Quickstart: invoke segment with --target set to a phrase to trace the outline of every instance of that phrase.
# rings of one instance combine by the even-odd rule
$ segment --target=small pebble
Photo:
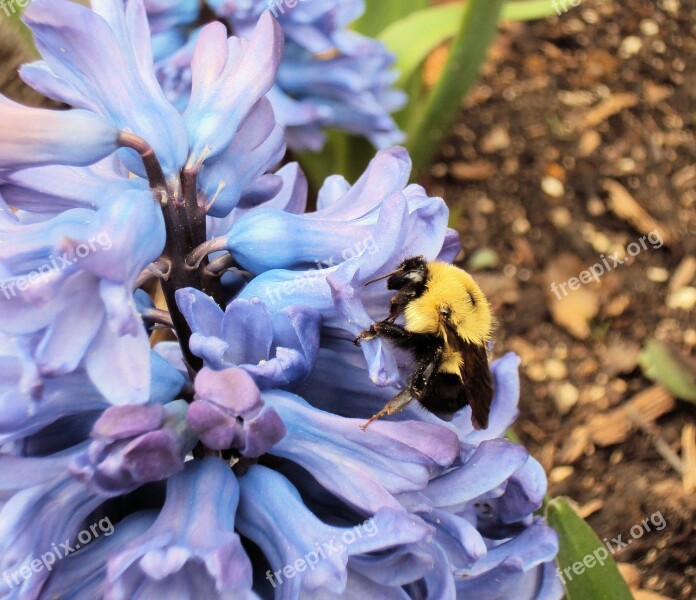
[[[543,366],[540,364],[536,363],[528,366],[525,370],[526,375],[533,381],[540,382],[546,380],[546,373]]]
[[[562,229],[568,226],[572,221],[572,215],[570,211],[565,207],[556,207],[550,212],[550,217],[551,221],[557,228]]]
[[[629,58],[639,53],[642,48],[643,44],[642,40],[637,36],[627,36],[623,41],[619,49],[619,54],[624,58]]]
[[[667,307],[674,309],[691,310],[696,304],[696,288],[687,286],[669,295],[666,301]]]
[[[656,35],[659,31],[659,27],[657,23],[653,20],[649,19],[643,19],[640,23],[640,30],[644,35],[649,36]]]
[[[658,283],[664,282],[668,280],[670,275],[668,270],[658,267],[649,267],[646,271],[647,278],[651,281]]]
[[[545,361],[544,366],[544,370],[548,378],[554,380],[559,380],[564,379],[567,375],[567,368],[564,362],[558,359],[550,358]]]
[[[519,235],[523,235],[529,232],[531,226],[528,220],[523,217],[515,219],[512,225],[512,229],[515,234]]]
[[[579,391],[574,385],[568,382],[563,382],[558,387],[554,394],[554,400],[557,408],[561,415],[567,414],[575,405],[579,398]]]
[[[448,168],[446,164],[441,162],[438,162],[431,167],[431,174],[433,177],[440,178],[445,176],[448,172]]]
[[[551,470],[548,478],[550,483],[559,483],[571,477],[574,473],[574,467],[565,465],[556,467]]]
[[[491,214],[495,212],[496,206],[495,202],[485,195],[477,200],[476,205],[479,211],[483,214]]]
[[[581,15],[586,24],[595,24],[599,22],[599,15],[596,10],[590,9],[586,9],[582,11]]]
[[[588,213],[592,216],[599,216],[603,215],[606,211],[606,207],[603,201],[596,197],[588,199],[587,206]]]
[[[493,153],[507,148],[511,145],[511,140],[508,132],[506,128],[502,126],[496,126],[484,137],[481,143],[481,148],[484,153]]]
[[[548,195],[555,198],[562,198],[565,192],[564,184],[559,180],[551,176],[547,176],[542,179],[541,186],[543,191]]]

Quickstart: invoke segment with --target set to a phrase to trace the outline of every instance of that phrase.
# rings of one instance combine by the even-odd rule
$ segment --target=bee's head
[[[387,288],[391,290],[399,290],[409,285],[416,287],[424,285],[427,278],[427,262],[423,256],[419,256],[405,259],[395,271],[367,282],[366,285],[387,278]]]

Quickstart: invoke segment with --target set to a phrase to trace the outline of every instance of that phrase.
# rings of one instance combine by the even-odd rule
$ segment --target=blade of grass
[[[423,112],[416,121],[415,126],[408,131],[408,146],[414,165],[414,176],[418,177],[422,173],[437,150],[446,130],[454,119],[464,97],[477,78],[479,69],[485,58],[487,50],[497,30],[497,22],[504,0],[469,0],[463,13],[459,30],[453,42],[450,54],[440,79],[433,89]]]
[[[365,12],[353,25],[354,30],[371,37],[375,37],[381,32],[390,24],[403,18],[411,13],[428,7],[430,3],[429,0],[366,0]]]
[[[396,67],[401,74],[397,85],[403,88],[429,54],[441,44],[453,38],[456,34],[460,25],[465,7],[465,3],[453,3],[417,11],[397,21],[393,21],[379,34],[379,38],[397,57]],[[502,7],[501,20],[528,20],[544,18],[555,13],[550,0],[524,0],[519,2],[508,2]]]

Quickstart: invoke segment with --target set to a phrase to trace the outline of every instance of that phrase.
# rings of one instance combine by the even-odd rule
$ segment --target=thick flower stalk
[[[153,34],[157,73],[170,100],[176,105],[185,107],[190,89],[189,65],[199,30],[196,26],[201,20],[213,16],[225,22],[236,35],[246,38],[251,36],[262,14],[268,9],[281,25],[286,39],[286,51],[280,66],[276,83],[268,94],[279,123],[285,127],[288,147],[294,150],[319,152],[324,145],[327,129],[336,129],[369,139],[376,148],[384,148],[403,141],[404,137],[391,115],[405,105],[405,94],[392,87],[398,75],[392,70],[394,59],[381,42],[359,34],[348,27],[364,12],[364,0],[316,0],[295,2],[259,0],[205,0],[206,10],[200,15],[195,9],[198,3],[187,0],[145,0]]]
[[[257,2],[236,3],[239,37],[231,37],[220,23],[207,24],[191,42],[190,91],[184,106],[172,105],[156,76],[156,53],[175,31],[184,39],[198,2],[147,2],[150,24],[142,0],[93,0],[91,10],[66,0],[34,0],[25,15],[44,59],[21,69],[27,83],[71,108],[59,112],[33,109],[0,99],[0,598],[148,599],[155,598],[500,598],[555,600],[563,595],[552,565],[557,549],[557,535],[535,514],[547,489],[544,471],[525,449],[503,438],[518,413],[518,359],[511,353],[492,363],[495,392],[487,430],[474,431],[467,408],[446,423],[416,405],[363,431],[359,426],[402,386],[409,372],[404,357],[377,339],[355,348],[354,335],[387,314],[390,291],[364,282],[389,272],[407,255],[452,261],[460,248],[443,200],[410,183],[409,154],[397,147],[381,151],[354,185],[337,176],[326,179],[313,212],[307,212],[307,182],[296,163],[279,166],[286,143],[272,101],[283,50],[282,27],[269,13],[259,14]],[[302,37],[314,52],[355,15],[356,2],[308,3],[283,25],[289,38]]]

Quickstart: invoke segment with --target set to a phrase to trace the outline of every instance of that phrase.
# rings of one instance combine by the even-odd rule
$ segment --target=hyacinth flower
[[[282,1],[248,0],[231,2],[227,0],[207,0],[205,13],[197,14],[191,0],[147,0],[145,4],[152,29],[158,76],[169,99],[183,110],[189,98],[189,67],[199,30],[195,25],[212,14],[229,25],[235,34],[247,39],[251,36],[262,14],[268,9],[281,25],[286,39],[286,47],[276,83],[268,94],[278,120],[286,129],[288,147],[297,151],[320,152],[326,140],[325,129],[336,129],[367,138],[376,148],[384,148],[404,140],[404,136],[391,116],[405,104],[406,96],[392,87],[398,75],[392,69],[394,58],[379,41],[361,35],[348,28],[364,11],[364,1],[358,0],[297,2],[292,6]]]
[[[274,193],[282,179],[266,172],[284,153],[284,138],[263,95],[272,84],[282,48],[279,28],[270,15],[259,23],[258,34],[248,42],[233,37],[229,44],[222,24],[212,24],[202,33],[193,66],[194,84],[191,103],[183,116],[167,102],[154,74],[147,23],[142,3],[97,2],[93,11],[70,2],[35,1],[25,13],[45,60],[23,67],[22,75],[28,83],[55,99],[77,107],[72,111],[41,111],[3,102],[0,107],[7,132],[0,143],[4,168],[0,177],[0,192],[16,213],[1,203],[0,224],[5,240],[0,271],[5,318],[0,328],[19,337],[29,370],[37,372],[34,388],[39,389],[41,377],[60,375],[84,367],[101,393],[112,403],[146,402],[149,394],[149,347],[131,296],[141,271],[165,252],[166,232],[188,223],[186,244],[192,248],[206,240],[205,222],[191,214],[198,199],[211,203],[210,214],[223,217],[247,194],[257,200]],[[88,136],[95,129],[95,143],[72,136],[56,141],[55,134],[40,136],[42,130],[76,126],[75,118],[82,119]],[[187,266],[175,260],[155,267],[167,270],[172,281]],[[35,123],[33,127],[12,128],[24,111]],[[223,95],[220,90],[234,84],[239,95]],[[105,152],[119,151],[101,162]],[[46,162],[59,153],[53,165]]]
[[[377,339],[356,349],[351,338],[388,310],[389,291],[363,283],[392,269],[408,254],[451,262],[460,248],[455,233],[447,228],[447,205],[409,182],[410,159],[402,148],[381,151],[355,185],[331,176],[320,190],[316,211],[307,214],[307,184],[296,164],[273,170],[284,151],[283,131],[265,94],[272,89],[282,50],[281,28],[269,14],[258,17],[248,40],[232,37],[215,22],[198,33],[191,68],[191,102],[181,111],[169,102],[156,78],[152,42],[142,0],[94,0],[92,10],[64,1],[35,0],[26,13],[44,60],[23,68],[23,77],[38,89],[73,108],[59,112],[37,112],[0,101],[0,230],[0,278],[8,293],[0,303],[0,543],[0,598],[334,598],[486,598],[559,599],[562,593],[551,562],[557,551],[557,534],[535,515],[547,487],[542,468],[522,447],[502,438],[518,413],[518,359],[510,354],[492,363],[495,391],[488,429],[474,431],[467,408],[447,424],[416,405],[363,431],[360,426],[404,381],[402,358]],[[84,531],[108,516],[115,533],[83,543]],[[188,19],[185,9],[170,19],[166,1],[159,3],[162,28],[178,27]],[[77,121],[84,127],[84,138],[58,135]],[[67,264],[43,273],[40,267],[60,255]],[[169,330],[169,341],[158,342],[154,325]],[[89,248],[103,231],[109,236],[102,248]],[[162,289],[156,303],[146,294],[155,287]],[[47,553],[62,551],[50,565]]]

